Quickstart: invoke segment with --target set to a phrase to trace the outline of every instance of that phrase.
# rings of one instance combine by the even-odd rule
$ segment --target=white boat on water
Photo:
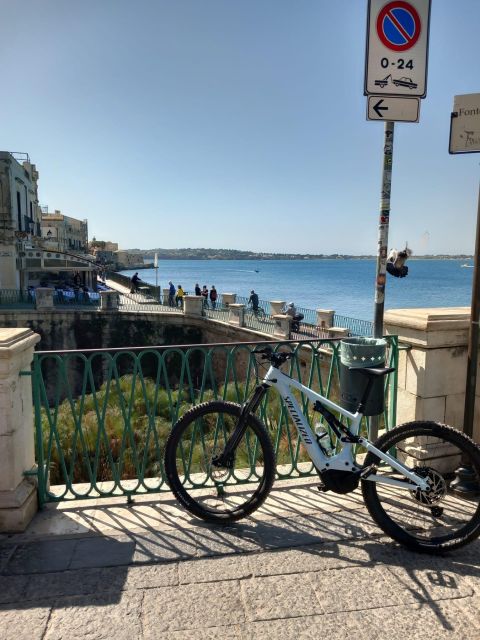
[[[460,265],[462,268],[472,268],[475,266],[472,264],[465,264],[467,263]]]

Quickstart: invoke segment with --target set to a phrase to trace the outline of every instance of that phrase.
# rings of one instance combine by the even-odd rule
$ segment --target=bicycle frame
[[[412,490],[412,483],[423,491],[428,490],[428,484],[426,480],[413,472],[389,454],[381,451],[377,448],[367,439],[358,435],[363,414],[358,412],[353,414],[322,395],[315,392],[282,372],[277,368],[271,365],[261,385],[274,387],[283,399],[290,415],[299,433],[301,439],[314,465],[319,472],[330,470],[337,470],[358,472],[362,479]],[[351,422],[349,429],[344,426],[346,438],[341,438],[341,451],[335,455],[331,456],[324,454],[298,402],[290,390],[295,389],[301,392],[312,402],[318,402],[329,410],[337,411]],[[403,475],[407,480],[399,480],[364,470],[356,464],[353,449],[355,445],[360,445],[377,456],[391,467]],[[348,437],[349,433],[353,435],[352,442]]]

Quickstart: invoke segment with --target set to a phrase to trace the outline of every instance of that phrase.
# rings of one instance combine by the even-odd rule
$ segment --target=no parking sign
[[[428,38],[431,0],[369,0],[365,78],[365,95],[425,97],[426,93]]]

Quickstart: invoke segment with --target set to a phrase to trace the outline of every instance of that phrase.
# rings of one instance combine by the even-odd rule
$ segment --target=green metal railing
[[[251,352],[258,343],[201,345],[59,352],[35,352],[33,364],[33,386],[39,499],[41,503],[114,496],[123,496],[168,490],[163,470],[163,449],[173,424],[193,405],[218,398],[242,402],[248,397],[263,372],[258,373]],[[339,342],[332,339],[305,342],[272,342],[275,348],[290,349],[295,355],[288,365],[292,377],[332,399],[339,399]],[[266,425],[275,447],[278,478],[286,478],[316,474],[307,458],[285,406],[273,389],[259,409],[259,415]],[[380,428],[390,428],[396,420],[396,371],[385,382],[386,407]],[[398,362],[398,343],[396,337],[388,336],[388,364],[395,367]],[[314,419],[312,408],[303,396],[302,404],[310,420]],[[368,432],[368,419],[362,427]]]

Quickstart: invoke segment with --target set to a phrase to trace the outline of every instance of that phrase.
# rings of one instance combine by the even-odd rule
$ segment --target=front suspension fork
[[[233,468],[234,454],[246,430],[247,426],[248,417],[256,411],[269,388],[268,384],[264,383],[257,386],[250,400],[242,406],[241,414],[237,424],[232,434],[228,440],[222,453],[212,459],[212,465],[220,467]]]

